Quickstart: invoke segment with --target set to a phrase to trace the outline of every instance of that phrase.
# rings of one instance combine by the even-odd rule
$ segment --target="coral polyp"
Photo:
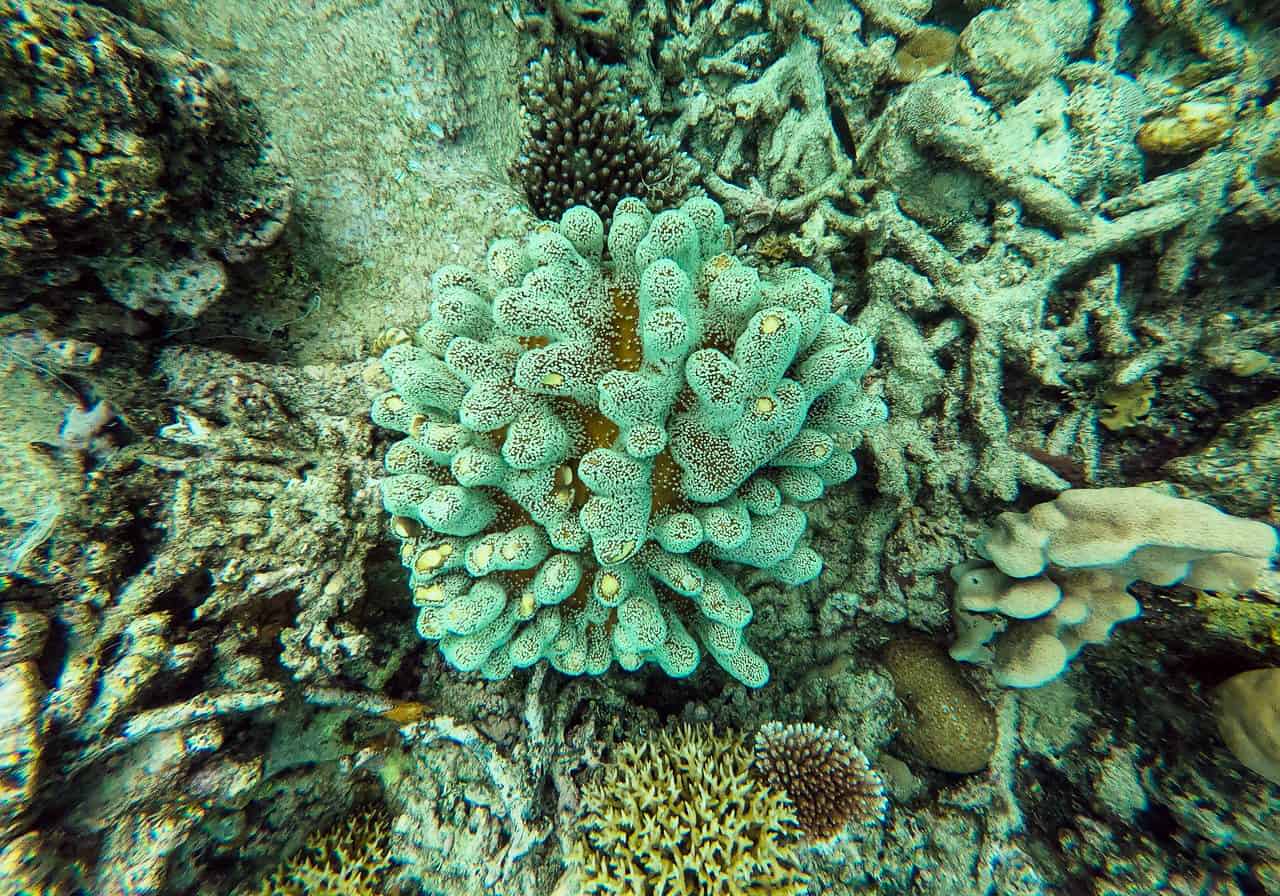
[[[701,197],[653,216],[638,199],[620,201],[607,234],[597,213],[577,206],[518,241],[501,239],[491,247],[485,275],[451,265],[433,275],[430,316],[412,341],[390,346],[381,360],[393,387],[373,404],[374,422],[407,436],[388,450],[382,492],[410,579],[421,637],[438,642],[451,665],[497,679],[544,659],[566,674],[602,674],[615,662],[630,672],[651,661],[675,678],[692,674],[706,650],[732,677],[753,688],[768,682],[768,666],[743,637],[754,608],[732,581],[733,568],[754,566],[793,586],[816,578],[823,563],[807,542],[807,516],[800,507],[856,473],[853,455],[864,429],[884,420],[884,405],[860,389],[873,354],[868,335],[831,312],[831,284],[801,268],[768,281],[729,253],[730,233],[718,204]]]

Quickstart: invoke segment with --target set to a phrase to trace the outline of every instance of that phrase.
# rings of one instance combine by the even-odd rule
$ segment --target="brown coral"
[[[621,896],[680,893],[689,896],[798,896],[805,891],[806,878],[795,861],[801,838],[791,809],[781,792],[750,779],[750,753],[737,738],[715,736],[709,728],[683,725],[650,738],[624,744],[603,771],[583,789],[582,833],[569,858],[581,870],[582,893]]]
[[[818,841],[831,839],[851,821],[866,825],[878,823],[883,819],[887,807],[882,780],[870,767],[866,756],[839,732],[810,723],[786,724],[774,721],[762,726],[756,736],[752,772],[757,780],[785,791],[793,806],[801,829],[810,838]]]
[[[558,220],[567,208],[581,204],[601,215],[607,229],[615,204],[626,195],[641,198],[653,207],[672,204],[684,193],[687,159],[651,136],[635,102],[628,103],[624,94],[603,67],[574,53],[553,53],[549,50],[531,64],[520,91],[527,130],[520,154],[513,166],[513,174],[523,184],[533,213],[543,220]]]

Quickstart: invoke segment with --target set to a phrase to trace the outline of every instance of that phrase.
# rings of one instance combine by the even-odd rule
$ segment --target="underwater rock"
[[[984,10],[974,17],[960,35],[958,65],[979,91],[999,104],[1023,98],[1031,89],[1059,72],[1066,64],[1068,56],[1078,52],[1088,38],[1092,15],[1091,4],[1082,0],[1021,0],[1005,8]]]
[[[1197,493],[1222,504],[1236,514],[1280,520],[1280,399],[1261,404],[1226,422],[1207,444],[1194,453],[1173,459],[1164,465],[1163,472],[1173,481],[1193,488]]]
[[[254,107],[235,91],[225,70],[169,45],[161,36],[93,5],[44,0],[5,0],[0,5],[0,92],[7,98],[0,110],[0,216],[6,220],[0,282],[5,301],[37,299],[53,288],[74,284],[85,275],[97,277],[111,298],[130,308],[195,317],[218,298],[225,284],[224,264],[244,261],[279,237],[290,210],[290,183],[281,170]]]

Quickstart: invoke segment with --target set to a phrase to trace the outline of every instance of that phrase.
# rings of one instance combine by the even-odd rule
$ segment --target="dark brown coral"
[[[887,807],[882,780],[870,767],[865,755],[839,732],[810,723],[792,724],[768,722],[756,734],[752,772],[758,781],[785,791],[793,806],[800,826],[809,839],[820,841],[832,839],[850,820],[865,825],[880,823]]]
[[[607,228],[616,201],[626,196],[636,196],[656,208],[680,200],[688,182],[688,160],[650,134],[636,102],[628,102],[622,90],[602,66],[573,52],[544,51],[530,66],[520,89],[526,131],[521,151],[513,166],[513,175],[523,184],[533,212],[543,220],[557,220],[569,206],[584,205],[600,214]]]

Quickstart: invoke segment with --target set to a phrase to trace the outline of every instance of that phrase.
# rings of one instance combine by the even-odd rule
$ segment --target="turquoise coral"
[[[792,586],[817,577],[822,559],[806,544],[807,516],[799,506],[852,477],[861,430],[884,421],[885,407],[858,385],[873,358],[869,337],[831,311],[831,285],[808,270],[792,270],[770,281],[729,254],[730,231],[716,202],[700,197],[655,216],[635,198],[619,202],[607,234],[599,215],[581,206],[567,209],[558,225],[542,224],[522,241],[500,240],[490,248],[486,275],[450,265],[433,275],[430,317],[412,342],[391,346],[381,360],[393,389],[375,400],[374,422],[407,436],[388,450],[382,492],[410,579],[421,636],[437,642],[451,665],[495,679],[544,659],[565,674],[602,674],[615,662],[628,671],[652,661],[674,678],[693,673],[704,649],[730,674],[749,687],[764,686],[769,668],[743,637],[754,611],[721,564],[760,568]]]

